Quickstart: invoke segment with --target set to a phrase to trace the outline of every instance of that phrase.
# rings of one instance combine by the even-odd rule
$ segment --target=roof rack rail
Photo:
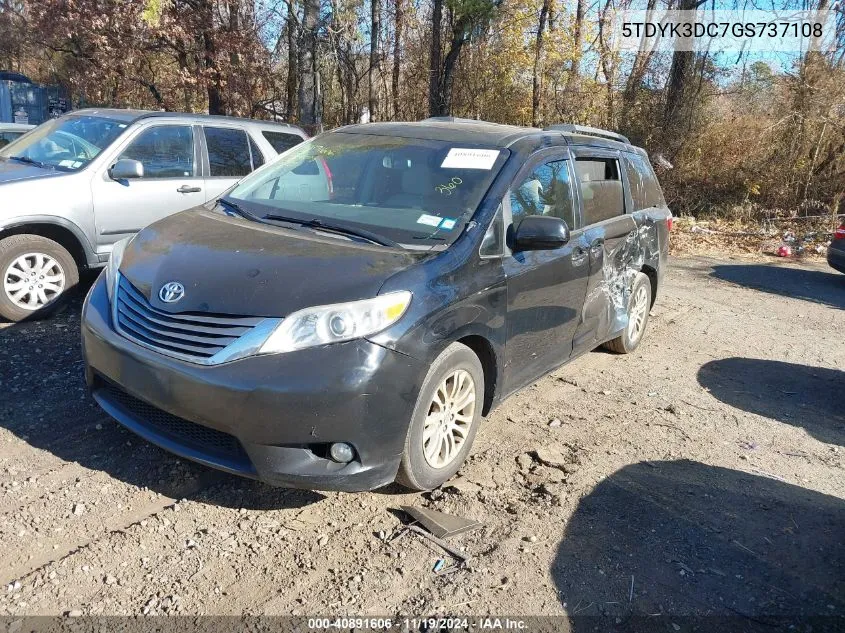
[[[477,119],[462,118],[451,116],[433,116],[421,120],[421,122],[445,122],[466,123],[470,123],[485,124],[489,122]]]
[[[606,138],[623,142],[630,145],[630,139],[621,134],[593,127],[571,124],[555,124],[544,128],[545,131],[557,131],[567,133],[573,133],[589,135]]]

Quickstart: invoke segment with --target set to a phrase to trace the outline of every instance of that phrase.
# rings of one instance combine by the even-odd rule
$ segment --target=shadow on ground
[[[845,276],[832,270],[815,270],[782,265],[762,264],[721,265],[713,265],[712,277],[746,287],[773,294],[801,299],[845,310]]]
[[[605,616],[614,624],[638,622],[642,627],[620,627],[624,630],[782,630],[800,620],[802,632],[814,617],[813,631],[845,630],[845,501],[771,479],[683,460],[632,464],[612,474],[581,500],[566,529],[551,570],[560,598],[570,616]],[[572,630],[610,630],[589,617],[573,617]]]
[[[845,408],[841,396],[845,391],[845,372],[834,369],[822,368],[778,361],[732,357],[708,362],[701,367],[697,375],[699,384],[721,401],[739,409],[803,428],[814,437],[823,442],[845,446]]]
[[[49,452],[67,462],[77,462],[88,469],[104,471],[115,478],[135,486],[147,487],[168,497],[185,498],[227,507],[257,509],[279,509],[300,507],[321,500],[323,496],[314,492],[282,489],[216,471],[176,457],[148,443],[122,428],[100,409],[88,394],[85,384],[80,342],[80,316],[83,297],[94,280],[86,279],[71,299],[50,318],[9,325],[0,330],[0,425],[32,446]]]

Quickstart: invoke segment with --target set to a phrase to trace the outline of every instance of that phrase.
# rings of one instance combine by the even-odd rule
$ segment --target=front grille
[[[101,379],[98,391],[103,398],[123,409],[136,422],[183,445],[194,448],[204,453],[239,461],[249,460],[238,439],[227,433],[197,424],[166,412],[131,395],[110,382]]]
[[[120,275],[115,300],[115,313],[116,327],[124,336],[164,354],[198,362],[209,359],[235,341],[249,332],[265,319],[258,317],[239,317],[235,316],[191,313],[171,314],[154,308],[133,285]]]

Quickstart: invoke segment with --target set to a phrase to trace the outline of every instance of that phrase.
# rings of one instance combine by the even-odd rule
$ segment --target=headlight
[[[388,327],[401,318],[411,301],[411,293],[406,290],[379,296],[373,299],[309,308],[293,313],[284,319],[263,344],[258,353],[263,354],[288,352],[304,348],[346,341],[371,335]]]
[[[106,268],[106,276],[107,290],[110,301],[114,294],[117,272],[121,263],[125,250],[132,238],[126,238],[119,241],[114,244]]]

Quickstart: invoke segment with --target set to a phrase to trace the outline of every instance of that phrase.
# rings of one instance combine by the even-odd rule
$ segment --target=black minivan
[[[465,460],[483,416],[510,394],[564,363],[600,345],[624,354],[639,346],[664,272],[672,219],[646,155],[620,135],[591,128],[558,125],[543,130],[436,117],[417,123],[381,123],[340,128],[303,143],[251,174],[216,202],[159,221],[115,247],[109,266],[90,291],[84,307],[83,336],[87,382],[100,405],[123,425],[150,441],[180,455],[214,467],[281,486],[344,490],[368,490],[396,481],[415,489],[432,489],[449,479]]]

